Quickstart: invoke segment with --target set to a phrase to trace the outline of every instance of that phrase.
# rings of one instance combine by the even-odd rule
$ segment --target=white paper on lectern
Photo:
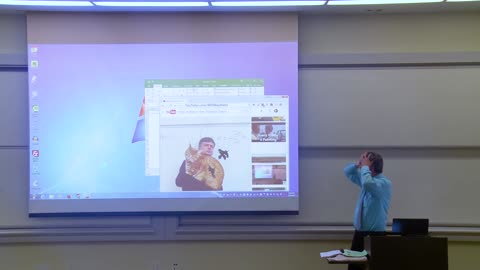
[[[325,258],[332,257],[343,253],[339,250],[331,250],[333,251],[321,252],[320,253],[320,257]]]
[[[344,254],[339,254],[338,256],[326,258],[330,262],[344,262],[346,263],[351,262],[355,263],[360,262],[367,262],[368,260],[366,256],[358,257],[349,257],[342,255]]]

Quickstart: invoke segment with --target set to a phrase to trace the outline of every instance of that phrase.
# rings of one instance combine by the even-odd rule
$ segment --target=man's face
[[[273,126],[269,125],[265,126],[265,131],[268,135],[269,134],[273,131]]]
[[[205,155],[212,156],[215,147],[214,143],[210,142],[202,142],[200,145],[199,149],[203,155]]]

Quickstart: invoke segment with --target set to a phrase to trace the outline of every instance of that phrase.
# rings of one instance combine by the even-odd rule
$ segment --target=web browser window
[[[200,141],[206,138],[210,138],[214,144],[211,156],[215,165],[211,167],[209,173],[214,176],[214,167],[218,166],[222,176],[222,191],[262,191],[275,190],[288,191],[288,96],[252,96],[248,97],[230,97],[216,98],[214,103],[209,97],[165,97],[160,101],[157,123],[158,134],[147,133],[158,138],[158,166],[160,173],[160,190],[164,192],[181,191],[175,180],[184,166],[189,157],[194,156],[200,149]]]

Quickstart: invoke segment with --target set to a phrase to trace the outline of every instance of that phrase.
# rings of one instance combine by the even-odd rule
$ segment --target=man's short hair
[[[383,159],[381,155],[375,152],[369,152],[368,151],[367,156],[372,163],[372,166],[375,172],[376,173],[378,174],[383,172]]]
[[[199,149],[201,145],[201,144],[205,142],[209,142],[213,143],[214,147],[216,145],[214,140],[210,137],[204,137],[202,138],[201,138],[198,144]]]

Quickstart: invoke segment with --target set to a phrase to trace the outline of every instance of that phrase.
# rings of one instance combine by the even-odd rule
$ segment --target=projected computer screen
[[[298,211],[298,91],[297,87],[298,45],[296,41],[138,43],[34,42],[29,39],[28,52],[29,72],[30,172],[30,214],[103,213],[225,211]]]

